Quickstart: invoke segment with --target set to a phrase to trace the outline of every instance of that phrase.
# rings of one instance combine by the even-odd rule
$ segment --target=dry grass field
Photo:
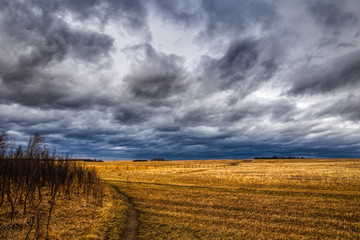
[[[66,239],[70,240],[75,239],[103,239],[113,235],[116,232],[122,231],[116,229],[116,225],[112,224],[112,220],[116,218],[116,214],[120,214],[123,213],[123,204],[124,203],[112,200],[113,196],[112,189],[106,187],[104,194],[104,204],[101,206],[96,205],[93,201],[88,202],[85,196],[81,196],[73,195],[70,199],[60,196],[56,202],[56,206],[52,218],[49,232],[48,239]],[[29,224],[33,221],[33,217],[30,213],[26,215],[22,215],[20,211],[11,222],[7,217],[6,207],[0,209],[0,239],[9,239],[13,240],[18,239],[26,239],[26,236],[29,232]],[[47,209],[49,204],[48,202],[49,196],[45,193],[42,205],[42,209]],[[39,230],[40,239],[44,239],[45,232],[46,228],[42,225]],[[46,217],[38,219],[40,220],[39,224],[44,225]],[[33,239],[35,228],[30,233],[29,239]],[[125,215],[120,216],[120,221],[124,221]],[[109,238],[113,239],[117,238]]]
[[[50,151],[43,143],[44,138],[37,133],[30,137],[27,148],[23,148],[21,144],[15,148],[15,144],[9,141],[6,133],[0,133],[0,239],[95,239],[117,239],[123,230],[123,224],[126,216],[125,203],[116,197],[117,193],[99,178],[94,168],[89,168],[78,162],[71,161]]]
[[[87,199],[85,195],[72,194],[70,198],[62,194],[58,196],[47,239],[118,239],[129,233],[127,229],[126,212],[130,202],[137,213],[137,239],[360,239],[360,159],[306,159],[268,160],[217,160],[138,162],[124,161],[102,162],[86,162],[87,167],[95,167],[100,177],[109,184],[105,184],[102,206],[97,204],[94,199]],[[22,209],[18,210],[13,220],[9,221],[8,203],[4,202],[0,211],[0,239],[25,239],[32,219],[31,211],[26,215],[22,215]],[[45,191],[42,209],[48,209],[50,194]],[[44,236],[46,228],[42,227],[38,236]],[[129,197],[125,199],[121,193]],[[32,231],[31,236],[37,235]]]
[[[117,185],[122,192],[129,196],[139,214],[138,239],[360,239],[360,161],[345,159],[293,159],[291,160],[254,160],[250,161],[234,160],[143,162],[122,161],[99,163],[86,163],[90,166],[95,166],[101,177]]]

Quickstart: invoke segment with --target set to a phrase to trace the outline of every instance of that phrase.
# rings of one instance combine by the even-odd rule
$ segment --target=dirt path
[[[135,211],[134,206],[130,201],[128,197],[123,193],[122,193],[116,185],[112,185],[112,186],[115,190],[122,198],[125,202],[127,208],[126,217],[127,217],[123,234],[123,236],[120,236],[120,239],[128,240],[132,240],[136,239],[136,235],[138,226],[138,213]]]

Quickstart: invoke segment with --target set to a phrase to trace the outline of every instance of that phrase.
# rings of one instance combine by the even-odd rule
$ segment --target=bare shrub
[[[56,206],[56,200],[59,195],[63,195],[70,199],[72,193],[85,194],[89,203],[91,197],[97,204],[101,205],[103,196],[103,186],[94,168],[88,168],[71,161],[66,157],[56,155],[55,150],[52,152],[43,144],[44,138],[37,133],[30,137],[26,151],[21,145],[17,146],[13,143],[9,141],[6,133],[1,133],[0,138],[0,207],[6,210],[7,217],[12,222],[15,217],[26,216],[29,220],[27,225],[28,229],[27,238],[31,235],[37,239],[45,233],[47,237],[51,220],[52,214]],[[46,194],[46,203],[44,200]]]

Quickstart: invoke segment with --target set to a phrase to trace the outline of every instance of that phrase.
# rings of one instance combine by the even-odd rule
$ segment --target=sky
[[[296,156],[325,158],[360,157],[360,1],[354,0],[105,0],[0,0],[0,131],[6,131],[10,139],[25,145],[30,135],[38,132],[46,138],[46,143],[61,153],[69,153],[72,157],[114,159],[148,159],[160,157],[175,159],[251,158],[261,156]]]

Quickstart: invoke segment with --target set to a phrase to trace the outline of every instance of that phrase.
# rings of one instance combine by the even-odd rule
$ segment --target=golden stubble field
[[[90,166],[95,166],[102,178],[117,185],[123,193],[129,196],[139,214],[138,239],[360,239],[360,159],[293,159],[291,160],[228,160],[141,162],[119,161],[100,163],[86,163]]]

